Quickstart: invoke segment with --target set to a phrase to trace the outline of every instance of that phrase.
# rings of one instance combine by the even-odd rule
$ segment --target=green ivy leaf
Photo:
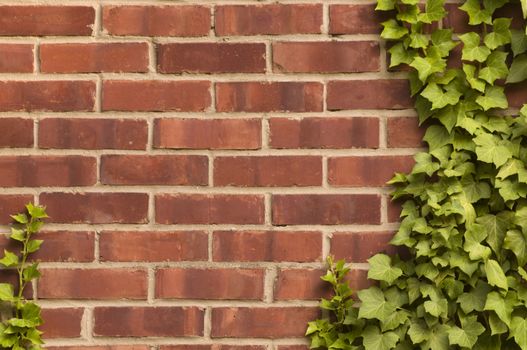
[[[465,74],[467,81],[473,89],[477,90],[484,93],[486,85],[484,81],[477,78],[476,75],[476,67],[470,64],[463,64],[463,70]]]
[[[475,151],[480,161],[488,163],[492,163],[499,167],[507,162],[512,157],[512,153],[506,146],[502,144],[501,140],[495,136],[490,134],[482,133],[477,136],[473,139],[476,145]]]
[[[13,301],[14,299],[14,294],[13,287],[11,284],[7,283],[0,283],[0,300],[3,301]]]
[[[527,36],[525,32],[523,31],[515,30],[511,30],[511,47],[514,57],[515,57],[526,52],[527,52]]]
[[[1,260],[0,258],[0,264],[1,264],[6,267],[13,267],[18,265],[19,260],[18,256],[13,253],[6,250],[4,250],[4,256]]]
[[[448,330],[448,334],[449,340],[451,345],[458,345],[462,347],[469,348],[473,348],[477,340],[479,335],[483,333],[485,329],[482,324],[479,323],[476,316],[472,316],[465,319],[461,319],[461,324],[462,328],[455,326]]]
[[[494,311],[499,318],[509,327],[511,322],[512,306],[508,303],[506,303],[505,299],[497,292],[492,292],[488,294],[484,309],[490,311]]]
[[[381,333],[377,326],[368,326],[364,331],[362,335],[364,340],[363,343],[366,350],[389,350],[394,348],[398,341],[399,337],[396,333],[392,332]]]
[[[490,260],[485,261],[485,271],[489,284],[493,286],[496,286],[505,290],[508,290],[508,284],[506,276],[498,262],[492,259],[488,259]]]
[[[505,235],[509,225],[509,222],[512,221],[512,217],[507,213],[501,213],[497,215],[488,214],[477,218],[476,222],[482,225],[486,229],[488,238],[487,241],[489,245],[497,255],[501,250],[501,249]]]
[[[420,57],[416,57],[410,66],[416,69],[418,73],[419,78],[422,82],[426,82],[427,78],[431,75],[435,73],[442,72],[446,67],[446,62],[444,59],[429,57],[424,58]]]
[[[482,23],[492,24],[492,13],[486,9],[482,9],[479,0],[466,0],[463,5],[459,7],[459,8],[467,13],[469,17],[469,25],[478,25]]]
[[[469,314],[470,312],[475,311],[479,312],[483,311],[486,303],[487,294],[491,291],[491,287],[486,283],[480,280],[475,287],[470,292],[466,292],[461,295],[458,299],[461,308],[465,314]]]
[[[462,93],[453,89],[445,91],[438,85],[434,83],[430,83],[420,94],[432,103],[432,110],[441,109],[448,105],[454,105],[458,103]]]
[[[491,53],[490,49],[485,46],[480,46],[481,39],[479,35],[475,33],[471,32],[459,36],[459,38],[464,44],[462,51],[462,59],[469,61],[485,62],[487,58]]]
[[[505,236],[503,247],[512,251],[516,256],[518,261],[518,265],[523,266],[527,263],[527,232],[518,230],[508,230]]]
[[[403,43],[398,43],[391,47],[388,51],[390,54],[390,68],[398,66],[401,64],[408,64],[412,63],[416,54],[414,50],[404,48]]]
[[[511,33],[510,29],[511,19],[509,18],[498,18],[493,21],[493,31],[484,37],[484,42],[486,46],[492,50],[496,49],[500,46],[508,44],[511,42]]]
[[[508,102],[506,97],[504,91],[503,87],[497,86],[487,86],[486,90],[484,95],[480,96],[475,100],[486,112],[490,109],[497,108],[506,109],[508,106]]]
[[[372,319],[377,319],[385,323],[389,316],[396,311],[396,307],[391,303],[385,300],[384,294],[379,288],[375,287],[371,287],[364,290],[359,291],[357,294],[362,303],[359,309],[359,318]]]
[[[498,79],[506,78],[508,73],[509,73],[506,61],[508,53],[504,52],[494,51],[488,57],[486,62],[487,66],[483,68],[480,72],[479,77],[487,82],[487,83],[492,84]]]
[[[444,7],[444,0],[426,0],[425,12],[419,15],[419,20],[424,23],[430,23],[441,20],[446,14],[446,11]]]
[[[527,350],[527,331],[526,333],[527,325],[527,318],[517,317],[513,317],[512,320],[510,330],[511,335],[513,336],[516,343],[520,346],[521,350]]]
[[[391,19],[389,20],[384,22],[380,24],[382,24],[384,28],[381,34],[382,39],[394,40],[399,39],[403,37],[408,34],[408,30],[406,27],[400,26],[396,20]]]
[[[376,280],[383,281],[387,282],[388,284],[392,284],[395,280],[401,276],[403,272],[400,268],[394,267],[391,264],[391,258],[384,254],[375,254],[372,258],[368,259],[370,266],[368,273],[368,278]]]
[[[378,0],[377,3],[376,10],[383,11],[387,11],[394,10],[395,8],[395,0]]]
[[[521,82],[527,79],[527,54],[522,54],[516,57],[515,57],[511,65],[510,71],[507,77],[506,83],[516,83]]]

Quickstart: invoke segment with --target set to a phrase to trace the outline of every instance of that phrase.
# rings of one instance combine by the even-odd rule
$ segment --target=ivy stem
[[[19,287],[17,299],[16,316],[18,318],[20,318],[20,314],[21,302],[24,290],[27,284],[27,281],[24,281],[23,274],[25,267],[28,255],[27,247],[30,239],[31,233],[31,227],[33,223],[33,219],[32,217],[26,225],[25,232],[26,230],[26,236],[23,242],[22,260],[19,266],[17,267],[19,283]]]

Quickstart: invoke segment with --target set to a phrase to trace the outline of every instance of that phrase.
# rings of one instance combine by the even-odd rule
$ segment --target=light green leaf
[[[462,93],[453,89],[445,91],[438,85],[435,83],[431,83],[422,91],[421,95],[432,103],[432,109],[439,109],[444,107],[448,105],[454,105],[458,103]]]
[[[452,49],[456,47],[459,43],[452,40],[452,30],[448,29],[438,29],[433,32],[431,36],[432,43],[438,50],[440,54],[440,57],[447,57]]]
[[[446,67],[446,62],[444,59],[428,57],[423,58],[421,57],[416,57],[410,65],[417,70],[419,78],[422,82],[426,82],[427,78],[431,75],[435,73],[442,72]]]
[[[383,11],[389,11],[395,9],[395,0],[377,0],[377,3],[376,10]]]
[[[493,250],[496,253],[500,252],[503,242],[506,233],[510,222],[512,221],[511,215],[506,213],[495,215],[488,214],[477,218],[477,223],[481,224],[485,228],[487,232],[487,242]]]
[[[469,16],[469,25],[478,25],[482,23],[492,24],[492,13],[486,9],[482,9],[479,0],[468,0],[459,8],[466,12]]]
[[[486,111],[493,108],[499,108],[504,109],[508,108],[508,102],[506,96],[504,92],[504,88],[500,86],[488,86],[486,89],[485,94],[480,96],[475,101]]]
[[[480,70],[479,77],[484,80],[490,84],[494,84],[495,80],[499,79],[506,78],[509,71],[507,66],[506,61],[508,55],[509,54],[505,52],[495,51],[488,56],[486,63],[487,66]]]
[[[523,53],[527,52],[527,36],[525,32],[524,31],[516,30],[511,30],[512,37],[511,42],[511,46],[513,54],[515,57]]]
[[[399,337],[396,333],[392,332],[381,333],[377,326],[368,326],[363,332],[363,344],[366,350],[389,350],[395,348],[396,345],[399,339]]]
[[[480,280],[475,287],[469,292],[463,293],[457,300],[460,304],[461,309],[467,314],[475,310],[475,311],[479,312],[483,311],[486,301],[488,293],[491,291],[491,287],[486,283]]]
[[[3,301],[13,301],[14,295],[13,286],[9,283],[0,283],[0,300]]]
[[[474,138],[474,142],[476,143],[476,147],[475,151],[480,161],[488,163],[492,163],[499,167],[507,162],[512,156],[511,152],[496,136],[486,133],[482,133]]]
[[[408,29],[405,27],[399,25],[396,20],[392,19],[389,20],[384,22],[380,24],[382,24],[384,28],[381,34],[382,39],[395,40],[400,39],[406,35],[408,34]]]
[[[462,59],[469,61],[485,62],[487,58],[491,52],[489,48],[485,46],[480,46],[480,36],[475,33],[471,32],[458,36],[463,43],[462,55]]]
[[[441,20],[446,14],[446,11],[444,7],[444,0],[426,0],[425,12],[419,15],[419,20],[425,23],[430,23]]]
[[[397,43],[388,50],[390,54],[390,68],[395,67],[401,64],[408,64],[412,63],[416,54],[414,50],[409,49],[405,49],[402,43]]]
[[[6,267],[13,267],[18,265],[19,259],[17,255],[6,250],[4,250],[4,256],[1,260],[0,258],[0,264],[1,264]]]
[[[508,284],[506,276],[498,262],[492,259],[490,259],[485,262],[485,272],[487,276],[488,283],[493,286],[496,286],[505,290],[508,290]]]
[[[389,284],[391,284],[398,278],[402,275],[402,270],[397,267],[393,267],[391,264],[391,258],[384,254],[377,254],[369,259],[370,268],[368,272],[368,278],[381,281],[385,281]]]
[[[484,93],[486,85],[485,82],[481,80],[476,77],[476,67],[470,64],[463,64],[463,70],[466,76],[467,81],[473,89],[477,90]]]
[[[483,333],[485,329],[482,324],[478,323],[476,315],[465,319],[461,319],[461,324],[462,328],[455,326],[449,329],[448,333],[450,345],[458,345],[462,347],[469,348],[473,348],[477,340],[479,335]]]
[[[509,230],[506,234],[504,241],[503,247],[512,251],[516,255],[518,262],[518,266],[524,266],[527,262],[527,235],[525,231],[515,230]]]
[[[488,311],[494,311],[501,320],[509,327],[511,322],[512,307],[510,304],[506,303],[505,299],[497,292],[492,292],[488,294],[484,309]]]
[[[510,330],[510,334],[514,337],[515,342],[520,346],[521,350],[527,350],[527,318],[517,317],[513,317],[511,324]]]
[[[362,303],[359,309],[359,318],[372,319],[377,319],[381,321],[381,322],[385,322],[392,313],[396,311],[395,305],[385,300],[384,294],[379,288],[375,287],[370,287],[370,288],[356,292]]]
[[[437,299],[435,300],[431,300],[425,301],[423,305],[426,312],[433,316],[438,317],[446,317],[448,313],[448,303],[446,299]]]
[[[516,83],[521,82],[527,79],[527,54],[522,54],[516,57],[515,57],[513,61],[511,66],[510,71],[507,77],[507,83]]]
[[[493,21],[493,31],[488,34],[484,37],[484,42],[486,46],[492,50],[494,50],[500,46],[508,44],[511,42],[511,33],[510,29],[511,19],[509,18],[498,18]]]

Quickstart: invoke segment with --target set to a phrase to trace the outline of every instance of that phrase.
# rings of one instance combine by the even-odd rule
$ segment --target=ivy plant
[[[31,253],[38,251],[43,241],[33,238],[43,225],[43,219],[47,218],[45,208],[31,204],[26,205],[27,213],[22,213],[11,216],[15,223],[11,229],[10,239],[20,246],[20,251],[16,253],[4,249],[4,256],[0,260],[0,265],[7,269],[16,271],[17,281],[14,285],[10,283],[0,283],[0,349],[24,350],[29,349],[36,350],[41,348],[41,332],[36,328],[42,324],[40,307],[32,301],[25,300],[24,293],[32,280],[37,279],[40,275],[37,262],[30,262],[28,259]]]
[[[377,10],[392,13],[394,17],[383,23],[382,38],[390,42],[391,67],[405,65],[410,67],[409,78],[411,91],[420,122],[427,128],[424,137],[429,149],[415,155],[415,165],[409,174],[398,173],[389,183],[394,186],[393,199],[402,201],[401,224],[390,243],[408,250],[409,259],[379,253],[369,259],[368,278],[377,282],[374,286],[357,292],[358,301],[354,300],[345,279],[348,269],[343,262],[328,261],[330,267],[323,279],[333,286],[334,296],[320,305],[331,317],[310,322],[307,331],[312,348],[359,350],[419,349],[426,350],[469,349],[498,350],[527,350],[527,167],[527,106],[510,116],[504,85],[527,80],[527,36],[525,30],[511,30],[511,18],[497,17],[495,11],[507,4],[508,0],[466,0],[458,7],[467,14],[472,31],[456,35],[443,25],[447,13],[443,0],[427,0],[423,5],[417,0],[378,0]],[[461,65],[450,65],[453,50],[459,46],[461,50]],[[521,0],[523,15],[527,17],[527,0]]]

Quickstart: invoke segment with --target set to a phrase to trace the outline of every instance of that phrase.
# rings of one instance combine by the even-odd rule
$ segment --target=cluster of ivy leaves
[[[390,42],[391,67],[406,65],[413,68],[409,74],[411,90],[420,122],[428,126],[424,137],[429,151],[416,154],[414,167],[409,174],[398,174],[389,182],[395,187],[393,198],[404,201],[400,227],[390,243],[408,249],[410,260],[378,253],[369,260],[368,278],[377,281],[377,285],[357,292],[359,302],[355,302],[345,279],[348,269],[343,262],[332,263],[324,279],[334,287],[334,296],[320,305],[330,312],[331,317],[310,322],[307,330],[312,348],[381,350],[398,349],[446,350],[450,349],[527,350],[527,105],[514,116],[509,115],[504,85],[521,82],[527,78],[527,36],[525,30],[511,30],[511,18],[499,18],[494,12],[507,4],[508,0],[466,0],[458,7],[467,13],[473,31],[457,35],[442,25],[447,14],[443,0],[427,0],[424,6],[417,0],[378,0],[377,10],[393,12],[395,17],[383,23],[382,37]],[[458,45],[461,49],[461,68],[448,63],[453,51]],[[521,0],[523,11],[527,17],[527,0]]]
[[[41,336],[42,332],[37,329],[42,323],[40,306],[25,299],[24,292],[29,283],[40,276],[38,269],[38,262],[28,262],[29,255],[39,250],[43,240],[34,239],[33,235],[39,231],[43,224],[43,219],[47,218],[45,208],[41,206],[36,206],[30,203],[26,207],[28,215],[24,213],[11,216],[16,223],[11,229],[10,239],[21,245],[19,254],[4,249],[4,256],[0,260],[0,265],[8,269],[16,270],[17,275],[16,289],[12,283],[0,283],[0,349],[25,350],[39,350],[42,343]]]

